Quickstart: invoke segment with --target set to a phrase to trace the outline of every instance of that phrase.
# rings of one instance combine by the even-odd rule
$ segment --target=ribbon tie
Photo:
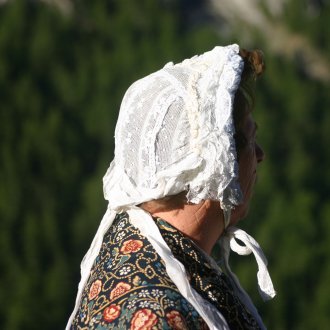
[[[235,227],[228,227],[226,233],[222,239],[221,247],[223,251],[225,266],[229,274],[241,290],[242,290],[237,278],[230,269],[229,262],[230,249],[240,255],[248,255],[253,253],[257,263],[258,267],[258,271],[257,275],[259,292],[261,296],[264,301],[271,299],[276,295],[267,267],[267,260],[260,246],[254,238],[249,235],[244,231]],[[239,239],[244,245],[239,244],[236,239]]]

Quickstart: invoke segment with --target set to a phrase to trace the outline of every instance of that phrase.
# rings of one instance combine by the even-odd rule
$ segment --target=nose
[[[265,156],[265,154],[261,146],[257,143],[255,145],[256,158],[258,163],[262,162],[264,160]]]

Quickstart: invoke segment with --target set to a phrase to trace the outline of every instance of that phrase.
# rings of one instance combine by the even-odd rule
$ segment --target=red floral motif
[[[106,322],[110,323],[119,317],[121,310],[120,306],[113,304],[106,308],[105,308],[103,313],[103,317]]]
[[[93,282],[90,288],[88,297],[90,301],[91,300],[98,296],[100,292],[102,287],[102,283],[101,280],[97,280]]]
[[[110,295],[110,300],[112,300],[117,297],[123,294],[131,289],[131,285],[130,285],[127,283],[123,282],[119,282],[114,288],[111,292]]]
[[[166,314],[167,320],[172,329],[177,330],[184,330],[188,329],[184,318],[178,311],[174,310],[172,310],[172,311]]]
[[[135,312],[132,319],[131,324],[130,330],[151,330],[153,326],[157,324],[158,320],[157,316],[149,309],[142,309]]]
[[[139,240],[135,240],[131,239],[124,242],[122,247],[121,247],[120,251],[125,254],[133,253],[138,251],[142,248],[143,244],[143,242]]]

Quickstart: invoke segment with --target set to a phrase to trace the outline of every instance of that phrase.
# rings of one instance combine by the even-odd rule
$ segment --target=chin
[[[238,206],[232,211],[231,222],[230,220],[230,225],[235,225],[242,220],[247,216],[248,212],[249,209],[247,205],[243,204]]]

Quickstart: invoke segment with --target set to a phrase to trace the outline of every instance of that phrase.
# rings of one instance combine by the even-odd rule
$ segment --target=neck
[[[198,246],[208,254],[210,254],[216,242],[222,234],[224,230],[224,224],[223,213],[218,202],[207,200],[197,204],[184,204],[183,207],[167,211],[151,212],[147,209],[145,210],[150,212],[152,216],[162,218],[180,231],[186,236],[193,240],[196,245]]]

